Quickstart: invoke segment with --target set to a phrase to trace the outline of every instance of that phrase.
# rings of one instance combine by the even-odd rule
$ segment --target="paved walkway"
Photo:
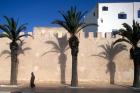
[[[76,87],[72,87],[68,85],[53,84],[49,84],[45,85],[41,84],[43,85],[38,86],[34,89],[30,89],[30,88],[25,86],[15,87],[16,86],[12,87],[0,87],[0,93],[140,93],[140,89],[133,89],[129,86],[114,85],[110,85],[104,84],[105,85],[100,84],[99,86],[99,84],[91,85],[86,84],[84,85],[85,84],[78,86],[80,87],[74,88]],[[13,92],[8,92],[11,91]]]

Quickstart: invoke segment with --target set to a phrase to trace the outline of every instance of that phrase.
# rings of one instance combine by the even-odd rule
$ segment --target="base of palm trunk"
[[[12,81],[11,80],[10,85],[17,85],[17,82],[16,81]]]
[[[78,82],[76,81],[71,81],[71,86],[74,87],[78,86]]]
[[[140,71],[136,72],[139,73],[139,74],[136,75],[138,76],[134,76],[138,79],[134,80],[133,87],[138,88],[140,88],[140,75]],[[140,69],[140,68],[139,67],[139,69]],[[134,73],[135,73],[135,72],[134,71]]]
[[[140,92],[140,88],[132,87],[130,87],[134,92],[139,93]]]

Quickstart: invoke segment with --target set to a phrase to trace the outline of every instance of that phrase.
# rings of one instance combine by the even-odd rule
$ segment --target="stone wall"
[[[29,83],[31,75],[31,72],[34,72],[36,78],[35,82],[38,83],[42,83],[55,82],[60,83],[65,81],[66,83],[70,83],[71,79],[71,55],[67,40],[68,39],[70,35],[62,28],[46,28],[36,27],[33,32],[28,33],[32,34],[34,38],[28,37],[21,38],[24,40],[24,45],[23,43],[22,50],[23,50],[18,57],[19,59],[18,78],[18,82],[24,82]],[[118,38],[120,37],[116,35],[116,38],[112,38],[111,34],[106,32],[105,36],[101,33],[97,33],[97,37],[93,37],[93,33],[89,32],[88,38],[84,36],[84,32],[81,31],[78,35],[80,42],[79,46],[78,65],[78,76],[79,82],[83,82],[96,83],[94,82],[110,83],[110,75],[112,80],[114,79],[115,83],[132,83],[133,79],[133,64],[132,60],[129,59],[129,50],[130,46],[125,43],[121,43],[118,48],[110,49],[110,44]],[[0,81],[6,83],[4,82],[9,82],[10,76],[10,64],[11,66],[10,60],[9,49],[9,45],[8,45],[10,41],[8,39],[2,38],[0,41],[1,42],[0,47]],[[124,47],[122,48],[123,44],[127,46],[126,49]],[[108,49],[106,51],[106,47],[107,45]],[[120,50],[122,49],[123,51]],[[114,77],[112,76],[115,75]]]

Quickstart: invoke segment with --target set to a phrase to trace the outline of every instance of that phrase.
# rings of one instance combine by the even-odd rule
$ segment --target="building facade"
[[[133,19],[140,23],[140,2],[119,2],[121,3],[115,2],[116,3],[110,2],[112,3],[98,3],[94,9],[89,13],[85,17],[85,22],[88,23],[94,23],[98,24],[98,28],[97,26],[95,27],[91,26],[93,27],[87,27],[85,30],[88,32],[102,32],[103,34],[103,36],[105,36],[104,33],[107,32],[112,32],[117,30],[121,28],[122,28],[122,24],[125,23],[129,23],[127,24],[132,25],[133,21]]]

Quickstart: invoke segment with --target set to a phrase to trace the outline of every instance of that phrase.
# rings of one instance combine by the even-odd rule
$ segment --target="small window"
[[[138,18],[140,18],[140,10],[138,10]]]
[[[108,11],[108,7],[104,6],[102,8],[103,11]]]
[[[101,17],[101,23],[103,23],[103,19]]]
[[[105,33],[105,38],[107,38],[107,33]]]
[[[94,11],[93,16],[96,16],[96,13]]]
[[[118,19],[127,19],[127,14],[123,13],[119,13],[118,15]]]

